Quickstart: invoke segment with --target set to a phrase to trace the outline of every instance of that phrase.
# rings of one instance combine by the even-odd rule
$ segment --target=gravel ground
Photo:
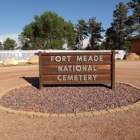
[[[89,112],[103,110],[112,109],[116,107],[119,107],[131,104],[137,102],[140,98],[140,90],[133,88],[133,87],[122,84],[116,84],[116,86],[115,91],[111,90],[109,84],[107,88],[107,86],[100,85],[96,86],[48,86],[43,88],[43,90],[39,90],[39,89],[33,86],[28,86],[13,90],[3,96],[0,101],[0,105],[17,110],[32,111],[36,112],[49,113],[54,114],[52,113],[63,114],[72,113]]]
[[[90,117],[70,117],[62,118],[42,118],[22,116],[14,114],[10,114],[5,112],[0,111],[0,140],[58,140],[140,140],[140,107],[136,107],[126,111],[120,112],[116,112],[116,113]],[[29,83],[35,84],[37,82],[38,72],[38,66],[29,66],[5,67],[0,67],[0,78],[1,76],[0,85],[0,92],[1,92],[9,88]],[[132,85],[140,88],[140,61],[116,61],[116,82],[128,83]]]

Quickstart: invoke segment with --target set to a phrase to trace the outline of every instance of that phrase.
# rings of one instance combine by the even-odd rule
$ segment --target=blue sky
[[[31,23],[34,19],[34,15],[40,15],[45,12],[47,11],[51,11],[56,13],[67,21],[71,20],[72,24],[77,24],[79,19],[83,19],[87,22],[89,18],[96,17],[96,21],[98,22],[102,22],[102,28],[107,29],[112,21],[113,16],[113,12],[116,8],[116,6],[119,2],[123,2],[125,4],[131,0],[0,0],[0,40],[4,40],[8,37],[17,41],[18,39],[18,35],[23,31],[23,27],[27,24]]]

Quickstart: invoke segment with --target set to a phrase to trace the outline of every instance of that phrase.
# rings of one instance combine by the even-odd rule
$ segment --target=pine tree
[[[113,27],[109,27],[106,31],[105,35],[106,39],[105,48],[108,50],[113,50],[117,49],[118,45],[118,38],[116,33],[116,29],[115,31]]]
[[[94,17],[92,18],[90,18],[88,22],[88,31],[90,38],[90,45],[92,50],[98,49],[97,46],[98,42],[101,42],[101,39],[104,37],[101,36],[101,32],[104,32],[104,30],[102,26],[102,23],[100,22],[101,23],[97,22],[96,23],[96,18]]]
[[[140,0],[132,0],[126,4],[128,5],[128,6],[131,10],[132,8],[132,15],[130,17],[133,31],[132,29],[132,31],[140,34]]]
[[[77,37],[75,42],[77,47],[77,49],[82,49],[83,47],[83,40],[88,37],[88,31],[87,33],[88,30],[86,21],[84,19],[80,19],[79,21],[78,19],[78,24],[75,25],[75,27],[76,37]]]
[[[126,22],[127,18],[128,8],[123,4],[125,3],[121,2],[117,5],[116,4],[116,9],[117,10],[113,11],[113,22],[111,24],[112,29],[113,27],[113,32],[114,30],[116,34],[115,35],[114,41],[115,45],[117,44],[115,43],[117,40],[118,44],[117,42],[118,45],[114,47],[116,48],[114,49],[123,49],[122,46],[125,42],[125,37],[129,36],[128,35],[126,31],[126,26],[127,28]]]
[[[0,50],[3,50],[3,46],[1,42],[0,43]]]

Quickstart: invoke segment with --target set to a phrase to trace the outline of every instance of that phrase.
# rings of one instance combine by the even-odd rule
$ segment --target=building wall
[[[136,40],[131,40],[131,52],[136,53],[138,55],[140,55],[140,39],[134,39]]]

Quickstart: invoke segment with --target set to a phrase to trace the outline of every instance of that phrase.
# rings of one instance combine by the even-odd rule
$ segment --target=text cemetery
[[[115,76],[114,77],[115,67],[115,51],[109,52],[88,52],[84,51],[86,52],[61,52],[63,53],[57,52],[50,52],[44,53],[40,52],[38,53],[39,57],[39,75],[40,89],[45,85],[64,85],[69,84],[67,85],[74,84],[72,85],[79,84],[98,84],[111,83],[112,90],[114,88]]]

